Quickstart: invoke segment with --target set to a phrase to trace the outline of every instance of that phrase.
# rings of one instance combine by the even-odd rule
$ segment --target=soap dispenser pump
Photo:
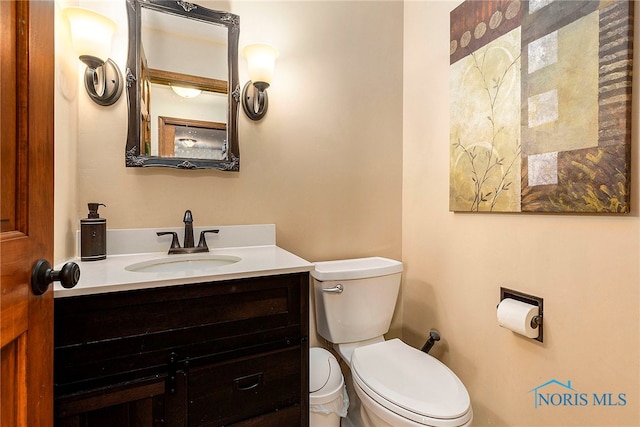
[[[99,206],[107,207],[103,203],[88,203],[89,212],[88,217],[80,220],[81,248],[81,261],[93,261],[106,259],[106,219],[99,216],[98,210]]]

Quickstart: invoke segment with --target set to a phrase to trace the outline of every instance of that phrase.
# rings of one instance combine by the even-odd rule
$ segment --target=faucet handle
[[[205,233],[215,233],[215,234],[219,233],[219,229],[213,229],[211,230],[205,230],[201,231],[200,236],[199,242],[197,247],[202,248],[208,248],[205,235],[207,234]]]
[[[170,250],[173,249],[180,248],[180,245],[178,240],[178,236],[176,232],[156,232],[157,236],[170,235],[172,235],[172,240]]]

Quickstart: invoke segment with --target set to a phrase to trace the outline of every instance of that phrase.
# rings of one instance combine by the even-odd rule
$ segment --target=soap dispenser
[[[99,206],[106,206],[105,204],[99,203],[88,203],[89,212],[88,217],[80,220],[81,245],[81,261],[93,261],[106,259],[106,219],[99,217],[98,210]]]

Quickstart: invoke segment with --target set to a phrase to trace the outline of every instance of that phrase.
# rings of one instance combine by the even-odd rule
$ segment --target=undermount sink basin
[[[209,270],[213,270],[241,261],[240,257],[224,255],[202,254],[193,254],[189,255],[172,255],[147,261],[132,264],[125,267],[125,270],[133,272],[152,273],[198,272],[205,272]]]

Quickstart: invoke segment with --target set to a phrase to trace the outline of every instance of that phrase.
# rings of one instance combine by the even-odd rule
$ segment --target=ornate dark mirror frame
[[[128,106],[128,130],[125,155],[126,167],[140,167],[159,166],[186,169],[216,169],[226,171],[239,171],[238,114],[238,107],[240,94],[238,66],[239,16],[231,13],[212,10],[193,3],[180,0],[127,0],[129,43],[126,77]],[[139,81],[142,72],[141,67],[141,7],[153,10],[226,27],[228,36],[228,72],[227,139],[228,148],[226,160],[216,160],[140,155],[141,115],[141,85]]]

